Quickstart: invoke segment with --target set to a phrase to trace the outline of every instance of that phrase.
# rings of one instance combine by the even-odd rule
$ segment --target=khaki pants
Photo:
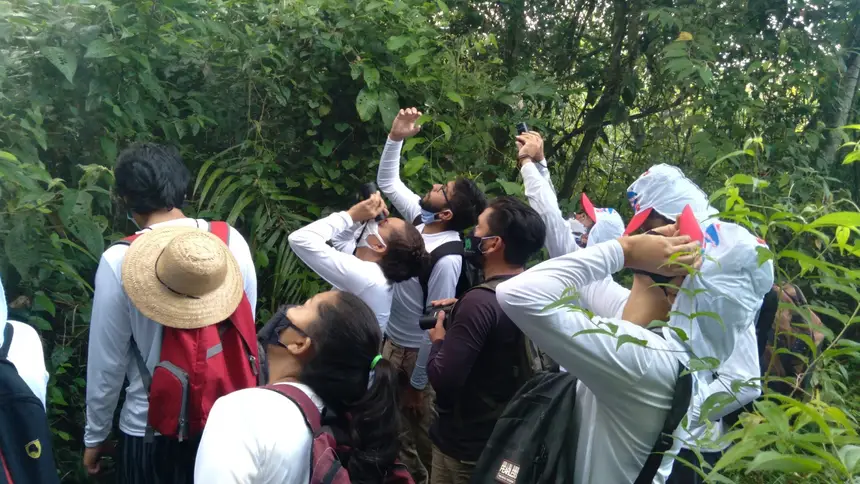
[[[429,437],[430,426],[435,418],[435,394],[429,383],[422,392],[423,399],[420,414],[416,415],[410,411],[406,411],[402,404],[400,410],[403,427],[400,438],[401,448],[399,458],[402,463],[406,465],[416,484],[428,484],[432,459],[432,444]],[[386,340],[382,350],[383,357],[398,369],[401,400],[405,391],[411,387],[410,381],[418,353],[418,349],[405,348],[395,344],[391,340]]]
[[[437,447],[434,444],[432,450],[433,455],[431,479],[430,484],[469,484],[472,475],[475,470],[477,462],[462,461],[446,455]]]

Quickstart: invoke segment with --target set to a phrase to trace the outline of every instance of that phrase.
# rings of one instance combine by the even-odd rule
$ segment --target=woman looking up
[[[392,470],[399,450],[396,373],[390,363],[378,356],[382,335],[372,310],[355,295],[340,291],[328,291],[314,296],[303,305],[282,307],[260,331],[258,336],[267,349],[270,385],[293,385],[307,395],[329,424],[346,432],[352,449],[347,459],[339,455],[352,483],[382,483],[384,476]],[[267,388],[251,388],[234,392],[217,400],[210,413],[197,456],[194,482],[208,483],[241,483],[306,484],[310,477],[312,436],[301,410],[291,399]]]
[[[388,211],[378,191],[367,199],[353,206],[348,211],[336,212],[289,234],[290,247],[306,265],[337,289],[353,293],[363,300],[373,311],[383,332],[388,322],[393,294],[393,284],[407,280],[419,275],[422,269],[429,261],[422,237],[415,227],[398,218],[388,217],[377,223],[376,217],[381,214],[387,215]]]

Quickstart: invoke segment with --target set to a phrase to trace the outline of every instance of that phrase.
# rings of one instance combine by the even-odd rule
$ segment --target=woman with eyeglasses
[[[289,236],[290,247],[305,264],[336,289],[350,292],[360,297],[375,313],[380,327],[384,334],[390,315],[393,293],[393,284],[418,276],[429,260],[421,235],[415,227],[399,218],[387,217],[377,223],[376,216],[389,214],[385,204],[378,192],[367,199],[355,205],[347,211],[337,212],[293,232]]]
[[[391,363],[379,357],[382,336],[373,311],[355,295],[340,291],[329,291],[315,295],[303,305],[282,307],[258,333],[258,338],[267,349],[270,386],[292,385],[307,396],[323,417],[324,424],[343,430],[353,448],[345,462],[343,454],[339,456],[353,483],[380,483],[393,467],[399,449],[396,374]],[[268,388],[251,388],[234,392],[217,400],[210,413],[197,456],[194,482],[205,483],[239,483],[306,484],[310,477],[312,435],[298,406],[289,398]]]

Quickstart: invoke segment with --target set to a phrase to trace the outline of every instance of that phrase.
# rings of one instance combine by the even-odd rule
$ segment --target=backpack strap
[[[260,388],[262,388],[276,392],[291,400],[299,409],[303,415],[306,424],[315,437],[321,428],[321,415],[316,406],[307,394],[296,386],[288,384],[271,384]]]
[[[676,381],[671,407],[668,413],[660,434],[634,484],[651,484],[658,471],[664,455],[673,446],[674,440],[673,434],[687,413],[692,395],[693,383],[693,377],[691,373],[685,373],[685,367],[678,363],[678,377]]]
[[[420,213],[419,215],[415,217],[416,218],[412,221],[412,225],[416,227],[422,224],[423,223],[421,217]]]
[[[419,276],[419,280],[422,290],[424,307],[421,308],[422,312],[427,307],[428,303],[427,299],[429,290],[429,282],[434,266],[444,257],[450,255],[458,255],[463,256],[464,252],[464,244],[461,240],[451,241],[443,243],[430,252],[430,263]]]
[[[226,222],[220,221],[210,221],[208,225],[209,225],[209,232],[219,237],[225,244],[229,246],[229,242],[230,234],[229,226]]]
[[[14,332],[14,328],[12,324],[7,323],[4,332],[4,341],[2,347],[0,347],[0,359],[7,359],[9,350],[11,346],[11,342],[13,337]]]

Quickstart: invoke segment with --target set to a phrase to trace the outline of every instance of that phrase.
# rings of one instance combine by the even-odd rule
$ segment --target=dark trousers
[[[120,432],[119,447],[119,458],[117,474],[117,482],[123,484],[193,484],[195,458],[200,441],[199,437],[181,442],[157,435],[151,442],[145,442],[144,437],[133,437]]]
[[[666,484],[703,484],[705,481],[696,471],[679,461],[675,461],[673,467],[672,472]],[[704,461],[711,466],[702,470],[707,474],[723,455],[724,451],[718,451],[716,452],[701,452]],[[704,468],[703,463],[697,458],[695,452],[685,448],[679,452],[678,457],[700,468]]]

